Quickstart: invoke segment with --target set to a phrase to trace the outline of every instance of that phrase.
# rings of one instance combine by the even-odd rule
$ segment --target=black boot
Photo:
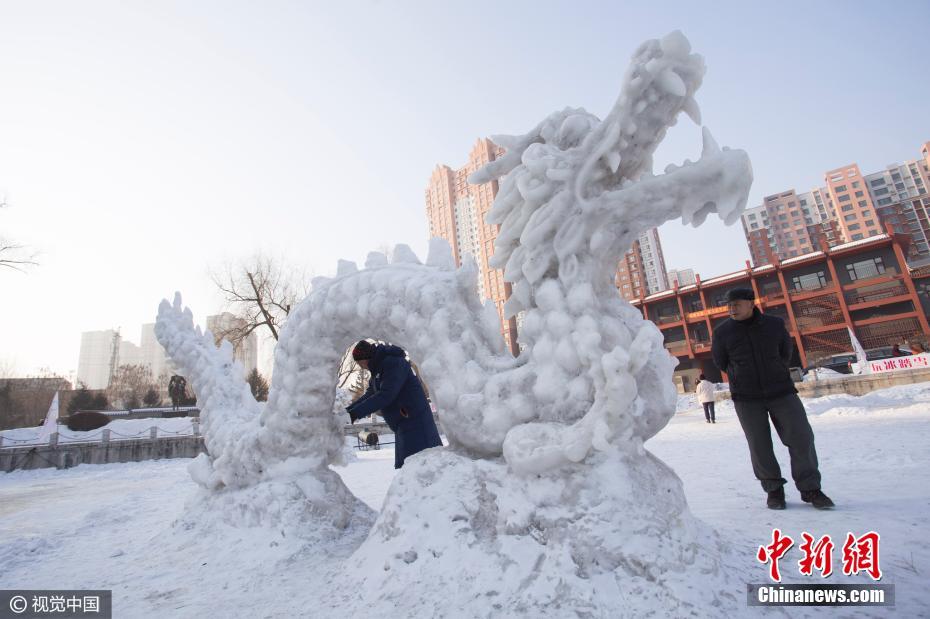
[[[767,503],[767,508],[775,510],[782,510],[786,509],[786,503],[784,490],[783,486],[768,492]]]
[[[803,491],[801,493],[802,502],[811,503],[813,507],[823,510],[830,509],[835,506],[832,500],[828,497],[819,489],[815,490]]]

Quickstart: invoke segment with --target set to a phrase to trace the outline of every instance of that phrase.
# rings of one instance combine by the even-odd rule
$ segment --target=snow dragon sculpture
[[[745,152],[719,148],[705,127],[701,159],[652,175],[652,154],[681,111],[701,124],[695,97],[705,66],[680,32],[646,42],[635,52],[616,104],[603,121],[579,108],[553,113],[525,135],[493,137],[507,153],[471,176],[475,184],[503,178],[488,220],[500,225],[493,263],[514,286],[505,312],[523,314],[520,357],[505,354],[495,307],[478,302],[473,260],[456,269],[448,243],[433,238],[425,265],[406,246],[398,245],[392,257],[371,253],[363,269],[341,260],[335,278],[314,280],[312,292],[290,315],[278,342],[269,400],[263,409],[253,399],[227,344],[218,349],[209,333],[201,334],[179,297],[160,305],[155,334],[198,392],[207,451],[190,466],[191,476],[206,488],[203,507],[246,523],[288,524],[300,536],[337,541],[362,532],[368,535],[335,573],[332,583],[361,582],[344,600],[361,608],[404,606],[410,614],[480,613],[489,599],[501,614],[616,616],[615,600],[629,616],[717,616],[742,607],[731,590],[734,558],[722,540],[690,514],[678,476],[642,446],[674,415],[676,400],[671,375],[676,360],[666,352],[660,330],[619,297],[613,280],[617,263],[640,233],[675,218],[697,226],[712,212],[732,224],[744,209],[753,173]],[[343,418],[333,414],[336,376],[343,351],[360,336],[386,340],[406,348],[428,382],[449,446],[410,457],[392,484],[378,518],[355,498],[329,466],[343,460]],[[417,608],[407,607],[412,589],[420,592]]]
[[[705,127],[701,159],[652,175],[652,154],[681,111],[701,122],[694,96],[704,74],[703,60],[676,31],[662,39],[645,42],[636,52],[616,104],[603,121],[579,108],[552,114],[525,135],[492,137],[507,153],[472,176],[471,183],[504,178],[488,220],[500,226],[493,263],[514,286],[505,308],[509,315],[525,311],[520,341],[525,349],[517,360],[504,357],[492,307],[481,307],[474,293],[476,272],[473,263],[454,270],[447,244],[434,239],[426,266],[405,245],[398,246],[390,264],[382,254],[371,254],[363,270],[342,261],[335,279],[318,278],[309,297],[292,313],[279,341],[269,402],[260,416],[244,382],[232,371],[229,350],[215,351],[211,337],[195,336],[190,315],[182,314],[179,300],[159,307],[158,338],[191,379],[204,401],[203,426],[210,457],[201,461],[199,479],[208,485],[247,485],[273,474],[276,463],[303,461],[309,471],[339,460],[343,435],[331,411],[339,356],[351,342],[365,335],[395,342],[409,351],[432,387],[442,426],[451,446],[480,457],[504,456],[514,471],[530,472],[584,459],[592,449],[634,448],[663,428],[676,408],[670,374],[675,362],[663,348],[661,332],[618,296],[613,280],[617,263],[640,233],[675,218],[697,226],[712,212],[732,224],[745,206],[752,175],[745,152],[719,148]],[[200,367],[211,358],[212,370]]]

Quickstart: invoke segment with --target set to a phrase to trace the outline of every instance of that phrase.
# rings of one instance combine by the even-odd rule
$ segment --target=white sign
[[[870,361],[867,366],[870,373],[883,373],[915,369],[930,369],[930,354],[924,353],[916,355],[906,356]]]
[[[48,411],[42,427],[39,432],[40,441],[46,441],[53,432],[57,432],[58,426],[59,402],[59,393],[57,390]]]

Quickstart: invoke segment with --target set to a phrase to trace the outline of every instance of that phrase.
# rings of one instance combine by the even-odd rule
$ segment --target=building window
[[[856,198],[860,198],[864,195],[862,191],[857,191],[855,192],[855,196]]]
[[[886,184],[884,178],[879,178],[871,181],[870,180],[870,185],[873,187],[879,187]]]
[[[882,188],[875,189],[874,194],[877,195],[875,196],[888,194],[888,190],[889,191],[887,187],[880,187]]]
[[[825,287],[827,282],[824,271],[817,272],[793,277],[792,280],[793,286],[795,291],[810,290],[816,290]]]
[[[854,241],[860,240],[864,238],[864,235],[860,233],[858,233],[853,235],[851,240]]]
[[[853,208],[854,208],[852,204],[846,204],[848,205],[844,205],[841,210],[844,212],[848,212],[853,210]]]
[[[861,184],[857,181],[856,181],[852,183],[852,187],[854,188],[858,188],[860,185]]]
[[[878,205],[882,206],[890,204],[892,202],[891,198],[883,198],[878,200]]]
[[[851,281],[854,281],[871,278],[885,273],[885,268],[881,256],[846,265],[847,272]]]
[[[834,191],[837,193],[841,192],[846,191],[847,188],[846,185],[839,185],[834,188]]]
[[[863,223],[868,227],[874,227],[874,220],[867,220]]]
[[[867,208],[867,201],[859,201],[858,204],[859,207],[865,209],[863,208]]]
[[[848,226],[848,230],[851,231],[859,230],[861,226],[860,225],[859,223],[854,223],[856,224],[851,224]]]
[[[838,202],[847,202],[851,200],[851,197],[847,194],[843,194],[838,196]]]

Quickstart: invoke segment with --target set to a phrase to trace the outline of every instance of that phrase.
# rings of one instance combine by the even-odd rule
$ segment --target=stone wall
[[[901,385],[920,383],[930,381],[930,370],[921,369],[863,375],[850,375],[846,378],[814,381],[795,384],[801,398],[814,398],[834,394],[847,394],[857,396],[861,396],[873,391]],[[730,399],[729,391],[717,393],[717,401]]]
[[[43,468],[68,468],[81,464],[101,464],[123,462],[136,462],[155,459],[176,458],[191,458],[206,452],[202,436],[183,436],[151,439],[137,439],[90,443],[64,443],[53,445],[6,447],[0,449],[0,471],[27,470]]]

